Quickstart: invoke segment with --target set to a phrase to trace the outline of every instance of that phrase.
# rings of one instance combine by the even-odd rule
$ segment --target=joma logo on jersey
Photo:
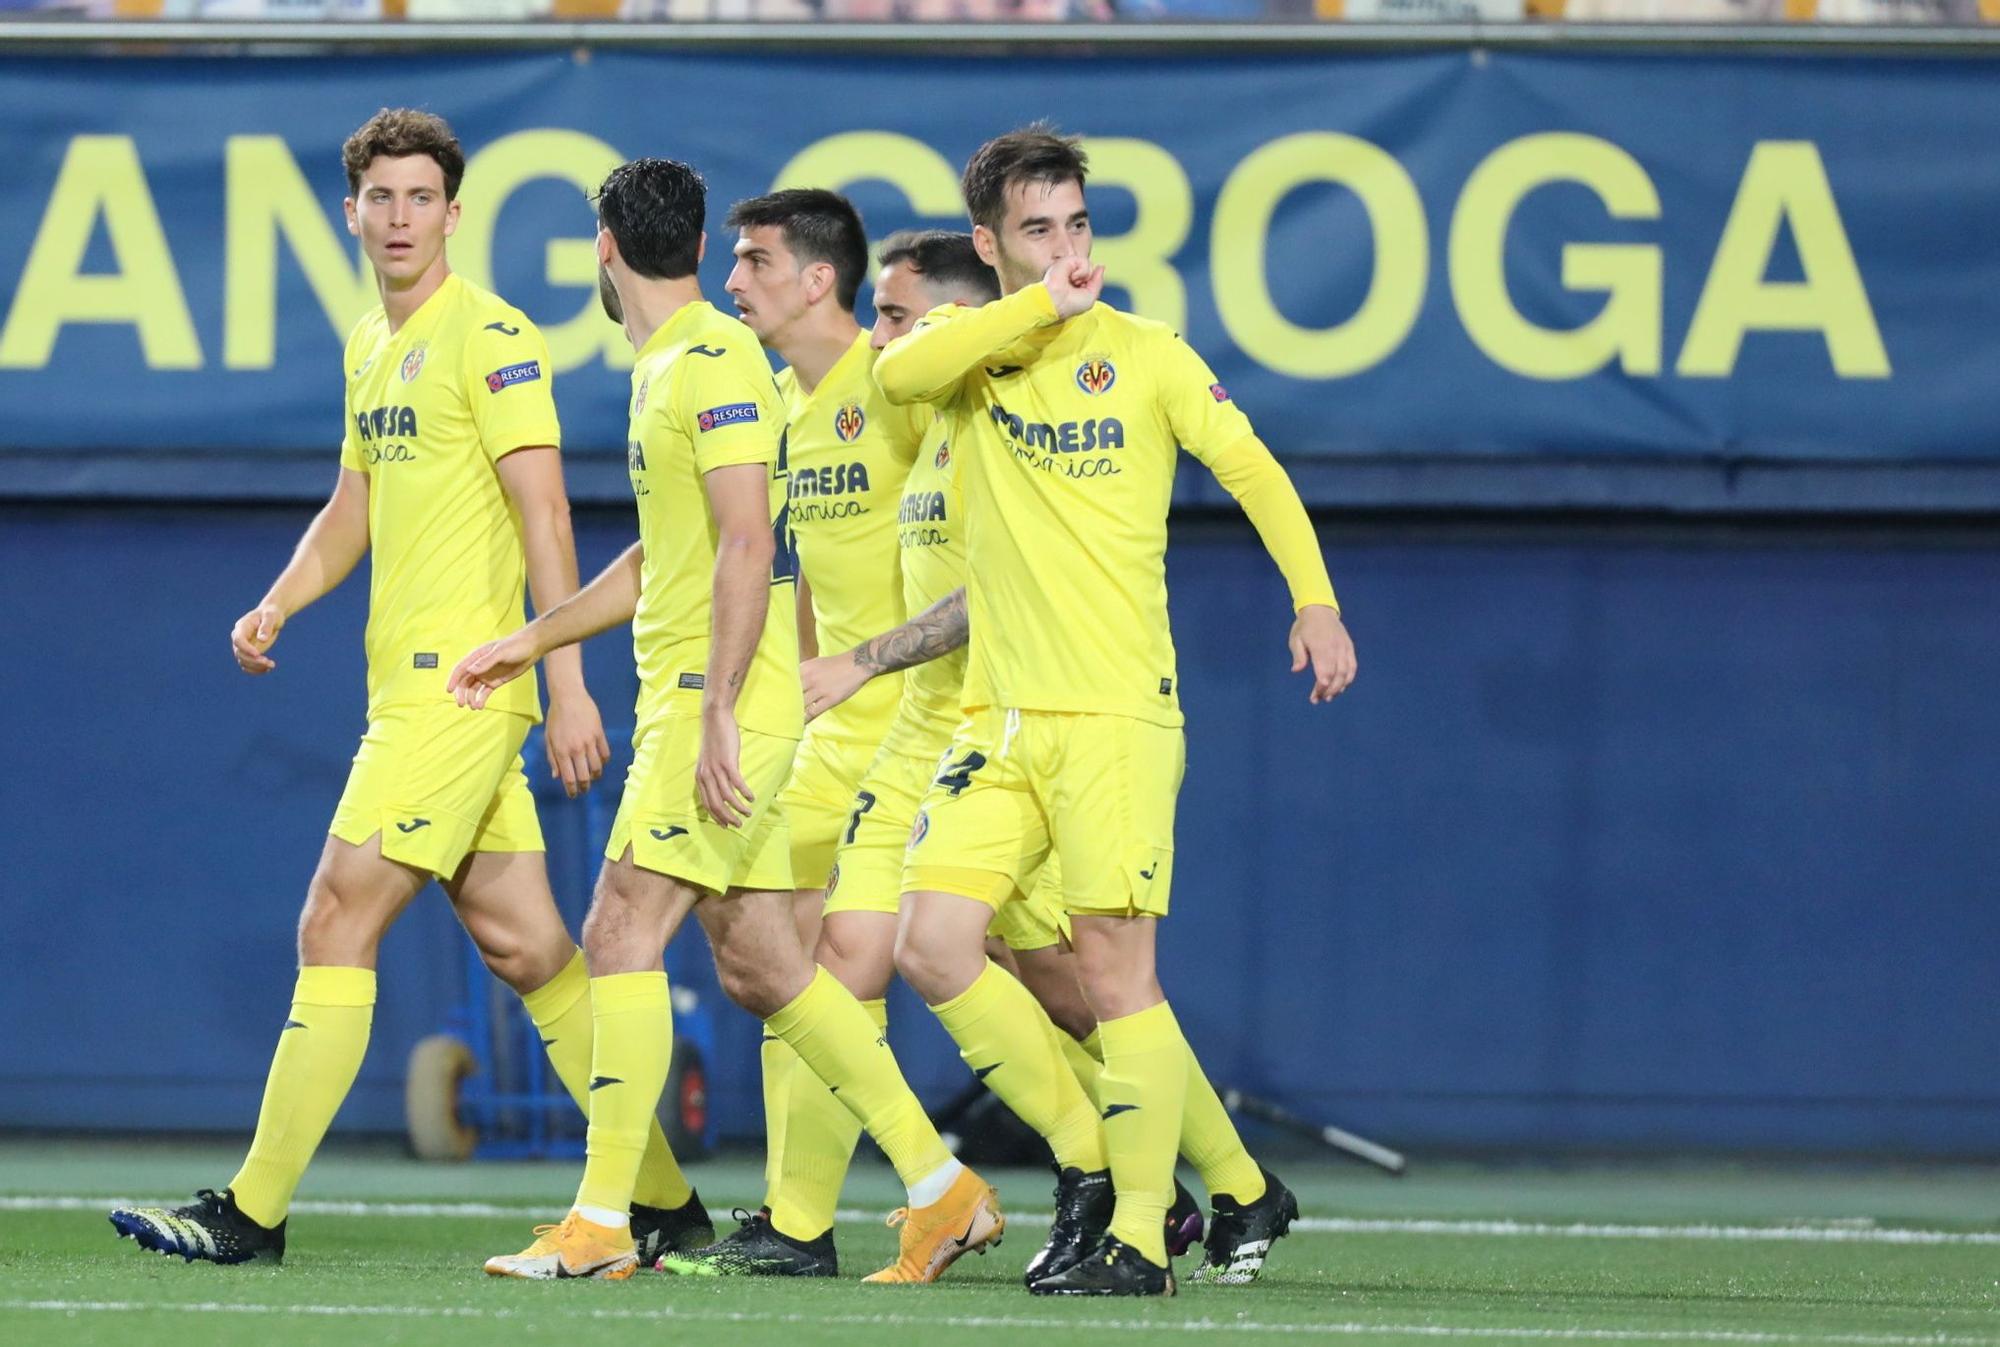
[[[866,423],[866,417],[859,403],[849,402],[840,407],[834,414],[834,428],[841,441],[851,443],[861,435]]]
[[[1108,391],[1113,385],[1117,377],[1115,368],[1106,358],[1092,357],[1081,363],[1076,370],[1075,379],[1078,386],[1085,393],[1094,396]]]
[[[1121,420],[1110,417],[1056,423],[1028,422],[1008,412],[997,402],[990,407],[991,418],[1016,441],[1028,448],[1049,452],[1070,453],[1124,447],[1125,439]]]
[[[354,422],[358,438],[365,441],[390,436],[408,438],[417,436],[418,432],[416,413],[413,408],[406,406],[385,406],[355,414]]]
[[[904,524],[938,521],[947,519],[947,507],[944,493],[940,491],[907,493],[900,502],[898,522]]]
[[[824,466],[817,469],[793,467],[790,473],[788,493],[790,498],[795,500],[805,497],[862,493],[869,490],[868,472],[865,463],[857,462]]]

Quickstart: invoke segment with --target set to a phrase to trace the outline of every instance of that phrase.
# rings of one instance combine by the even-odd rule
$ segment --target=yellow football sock
[[[1178,1153],[1198,1170],[1211,1195],[1221,1193],[1241,1203],[1254,1202],[1264,1194],[1266,1184],[1262,1171],[1246,1150],[1226,1110],[1190,1047],[1186,1097]],[[1070,1055],[1070,1062],[1100,1108],[1101,1035],[1095,1030],[1076,1047],[1083,1056]]]
[[[1173,1176],[1186,1095],[1190,1053],[1169,1005],[1163,1002],[1138,1013],[1099,1023],[1105,1065],[1099,1087],[1104,1098],[1105,1144],[1117,1197],[1109,1232],[1156,1264],[1165,1265],[1164,1217],[1173,1195]]]
[[[1106,1168],[1103,1132],[1096,1109],[1066,1059],[1061,1043],[1067,1036],[1054,1028],[1045,1011],[1023,985],[989,959],[983,972],[964,993],[932,1008],[960,1048],[961,1055],[974,1072],[1022,1120],[1047,1140],[1058,1165],[1090,1172]]]
[[[592,1076],[587,1087],[590,1122],[587,1134],[586,1165],[575,1203],[616,1212],[629,1212],[647,1139],[667,1077],[672,1047],[671,1002],[666,974],[652,971],[590,978],[589,987],[593,1016]]]
[[[1086,1041],[1079,1041],[1058,1029],[1058,1041],[1064,1056],[1080,1085],[1095,1107],[1100,1108],[1099,1085],[1102,1069],[1101,1059],[1091,1050],[1097,1045],[1099,1036],[1095,1029]]]
[[[760,1063],[767,1145],[765,1174],[766,1188],[763,1207],[776,1210],[782,1185],[788,1126],[790,1082],[799,1065],[798,1053],[766,1028],[760,1046]]]
[[[579,1108],[588,1116],[594,1035],[590,981],[583,953],[578,949],[569,963],[553,979],[522,997],[555,1072]],[[632,1201],[647,1206],[670,1209],[685,1205],[693,1191],[671,1152],[656,1116],[649,1131]]]
[[[883,1033],[849,991],[824,969],[817,969],[808,987],[766,1021],[767,1027],[794,1047],[804,1064],[833,1089],[842,1103],[861,1121],[909,1188],[955,1162],[900,1072]]]
[[[1197,1169],[1212,1198],[1216,1193],[1228,1196],[1240,1203],[1254,1202],[1265,1193],[1263,1173],[1249,1154],[1220,1099],[1190,1048],[1188,1052],[1184,1109],[1179,1142],[1180,1154]]]
[[[376,973],[371,969],[337,966],[310,966],[299,969],[293,1001],[268,1075],[255,1134],[248,1156],[229,1185],[243,1214],[264,1227],[274,1227],[284,1220],[294,1191],[358,1073],[368,1042],[376,993]]]
[[[860,1122],[802,1062],[790,1077],[785,1121],[780,1123],[784,1138],[782,1169],[771,1203],[773,1225],[782,1233],[800,1240],[814,1240],[833,1226],[839,1196],[862,1130]],[[860,1003],[878,1029],[886,1033],[887,1017],[886,1001],[877,999]]]

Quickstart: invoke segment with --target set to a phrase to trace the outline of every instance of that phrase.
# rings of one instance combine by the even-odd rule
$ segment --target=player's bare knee
[[[893,940],[885,942],[843,930],[839,921],[823,924],[814,952],[814,961],[829,972],[860,1000],[873,1000],[885,996],[893,968]]]
[[[505,938],[497,939],[490,936],[476,942],[483,963],[494,976],[518,993],[525,994],[546,983],[561,968],[545,969],[546,959],[538,959],[518,943]]]
[[[623,883],[615,870],[607,869],[600,881],[582,929],[583,946],[590,971],[595,976],[642,969],[660,957],[660,943],[646,940],[646,922],[642,920],[642,901],[634,886]]]
[[[761,1019],[770,1017],[791,1001],[801,988],[794,985],[797,971],[774,967],[769,962],[725,948],[715,950],[715,964],[719,982],[724,992],[734,1003]]]
[[[1130,939],[1081,938],[1076,941],[1075,974],[1091,1011],[1098,1021],[1120,1018],[1143,1010],[1165,999],[1158,981],[1150,946]]]
[[[985,962],[983,945],[970,951],[957,950],[937,932],[920,923],[910,923],[899,932],[895,953],[896,970],[928,1004],[935,1006],[964,992],[979,976]]]
[[[354,962],[361,954],[371,957],[382,932],[380,906],[323,867],[313,876],[299,921],[297,945],[301,965]]]

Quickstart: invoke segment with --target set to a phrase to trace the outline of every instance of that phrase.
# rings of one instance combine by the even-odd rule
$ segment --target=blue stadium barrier
[[[1212,1076],[1405,1147],[1790,1149],[2000,1155],[2000,1104],[1984,1064],[2000,1058],[1992,951],[2000,946],[2000,775],[1993,772],[2000,552],[1991,535],[1729,529],[1674,535],[1524,524],[1452,531],[1327,523],[1324,536],[1361,651],[1360,682],[1332,707],[1313,711],[1285,667],[1283,588],[1245,524],[1181,521],[1168,559],[1190,752],[1162,974]],[[0,1016],[19,1029],[0,1043],[0,1126],[247,1132],[289,992],[295,915],[362,724],[364,575],[288,625],[267,679],[239,675],[224,640],[307,520],[301,509],[157,509],[0,506],[0,602],[21,642],[0,670],[14,760],[0,785]],[[339,1129],[398,1132],[405,1054],[452,1009],[463,936],[435,895],[414,907],[385,942],[374,1043]],[[712,1104],[719,1136],[753,1136],[761,1124],[754,1020],[717,1003]],[[899,992],[892,1029],[914,1085],[935,1102],[958,1090],[966,1071],[926,1011]],[[588,644],[586,674],[610,720],[633,696],[630,640],[618,631]],[[629,514],[579,515],[580,560],[592,572],[631,540]]]

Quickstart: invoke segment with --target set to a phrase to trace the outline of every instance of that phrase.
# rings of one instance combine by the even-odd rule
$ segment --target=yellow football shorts
[[[726,827],[712,819],[700,803],[695,776],[701,745],[701,719],[676,715],[656,720],[635,735],[634,755],[605,853],[606,859],[619,860],[629,846],[636,866],[718,893],[734,888],[788,892],[793,887],[786,813],[780,797],[798,746],[795,740],[740,729],[739,772],[753,796],[749,820],[737,827]]]
[[[817,734],[809,727],[799,747],[792,774],[782,796],[791,836],[791,863],[795,886],[800,889],[821,889],[827,886],[837,850],[847,832],[861,782],[876,752],[876,743]]]
[[[924,795],[939,768],[939,757],[928,753],[903,751],[885,746],[876,756],[853,799],[828,885],[825,914],[860,911],[897,915],[905,888],[904,870],[912,827]],[[1054,863],[1044,865],[1025,898],[1017,891],[1002,898],[990,929],[1016,951],[1046,948],[1068,938],[1068,921],[1060,906],[1060,886]]]
[[[1026,952],[1070,942],[1071,929],[1068,914],[1063,910],[1058,865],[1051,855],[1030,892],[1024,897],[1017,891],[1014,900],[1002,903],[989,928],[989,934],[998,937],[1013,951]]]
[[[968,718],[955,736],[919,809],[910,838],[904,888],[959,894],[1001,907],[1010,894],[1031,885],[1050,854],[1060,862],[1063,909],[1072,914],[1165,916],[1171,887],[1175,803],[1186,763],[1181,729],[1115,715],[985,709]]]
[[[450,879],[469,853],[543,851],[544,841],[519,752],[532,723],[527,717],[503,711],[466,709],[449,702],[398,705],[382,708],[367,727],[328,831],[338,839],[359,846],[379,832],[384,857]]]

